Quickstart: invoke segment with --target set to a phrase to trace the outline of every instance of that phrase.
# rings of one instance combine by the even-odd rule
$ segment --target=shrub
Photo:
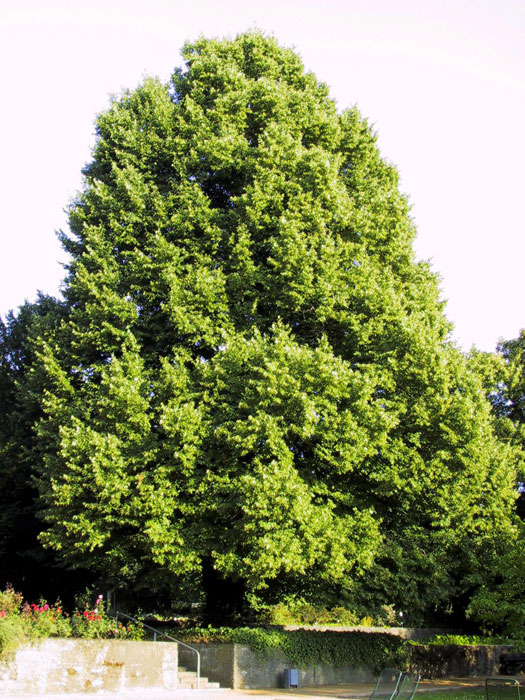
[[[6,614],[0,616],[0,658],[5,658],[20,644],[30,640],[30,636],[29,630],[19,615]],[[3,608],[0,612],[5,611]]]

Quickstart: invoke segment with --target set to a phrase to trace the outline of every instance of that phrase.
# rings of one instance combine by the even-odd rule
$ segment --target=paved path
[[[194,690],[179,690],[173,691],[158,689],[144,689],[132,690],[111,693],[105,692],[83,693],[68,693],[40,695],[7,695],[2,693],[0,687],[0,700],[335,700],[339,698],[368,698],[373,688],[373,684],[356,683],[340,685],[308,687],[293,689],[272,689],[242,690],[220,689]],[[420,685],[417,693],[441,689],[452,689],[477,686],[481,688],[484,684],[484,679],[452,679],[448,680],[423,681]]]

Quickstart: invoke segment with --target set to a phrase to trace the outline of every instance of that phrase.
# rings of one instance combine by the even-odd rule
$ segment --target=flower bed
[[[42,600],[37,604],[24,601],[21,595],[10,588],[0,593],[0,656],[5,656],[16,647],[31,640],[52,637],[66,638],[71,637],[86,639],[105,639],[112,638],[137,640],[142,638],[142,627],[134,625],[118,623],[106,612],[102,595],[99,595],[92,606],[88,601],[68,615],[58,600],[53,606]]]

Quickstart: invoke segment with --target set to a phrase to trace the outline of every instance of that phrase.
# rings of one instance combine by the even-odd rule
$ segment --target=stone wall
[[[47,639],[29,646],[19,648],[9,661],[0,665],[0,696],[17,695],[93,692],[101,690],[113,692],[138,688],[176,689],[178,684],[177,673],[178,663],[195,671],[195,654],[176,644],[168,642],[141,642],[118,640],[71,640]],[[273,688],[284,686],[284,669],[297,667],[280,650],[270,650],[267,654],[256,653],[246,644],[192,644],[201,653],[201,674],[225,687],[241,689]],[[510,649],[506,646],[465,647],[450,645],[413,645],[410,649],[412,669],[420,671],[425,678],[466,677],[484,677],[498,675],[499,656]],[[374,681],[372,669],[358,669],[347,666],[338,667],[317,664],[304,668],[298,667],[299,687],[331,684]]]
[[[201,652],[202,674],[211,680],[220,682],[221,686],[239,689],[250,689],[283,687],[285,669],[297,667],[280,650],[270,650],[264,654],[257,654],[248,645],[234,644],[210,644],[203,643],[192,645]],[[422,673],[424,678],[450,678],[487,677],[499,674],[499,656],[509,650],[509,646],[468,646],[446,645],[416,645],[410,646],[410,663],[411,669]],[[374,680],[374,674],[371,668],[366,669],[347,666],[337,667],[317,664],[306,668],[298,667],[299,686],[318,686],[329,684],[360,682],[370,682]],[[188,666],[192,661],[191,656],[181,648],[180,653],[181,662]]]
[[[0,665],[0,695],[47,694],[70,692],[118,691],[139,688],[156,687],[168,689],[177,689],[178,645],[167,642],[143,642],[120,640],[99,640],[47,639],[28,646],[21,647],[13,653],[13,657]]]
[[[207,677],[210,681],[219,683],[221,687],[228,688],[234,688],[234,668],[235,664],[234,659],[234,652],[237,645],[226,643],[195,643],[190,645],[198,651],[201,657],[201,675]],[[179,648],[179,663],[188,669],[194,671],[196,667],[196,661],[195,654],[181,645]]]
[[[272,649],[263,654],[254,652],[248,645],[200,643],[191,645],[201,653],[201,673],[213,681],[218,681],[222,687],[238,689],[278,688],[284,685],[284,670],[295,666],[282,651]],[[318,686],[330,684],[357,682],[373,682],[374,675],[371,669],[356,669],[349,666],[337,667],[319,664],[305,668],[298,668],[299,686]],[[193,654],[181,647],[179,653],[181,665],[190,666]]]
[[[418,670],[425,678],[478,677],[499,676],[499,658],[502,653],[508,652],[511,647],[502,645],[478,646],[438,645],[415,645],[410,648],[411,665],[414,670]]]

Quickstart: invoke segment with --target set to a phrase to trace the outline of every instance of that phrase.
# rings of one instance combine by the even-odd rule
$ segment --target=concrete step
[[[217,683],[208,681],[206,684],[203,680],[201,677],[201,681],[197,689],[197,681],[185,681],[179,684],[178,689],[183,690],[197,690],[195,689],[204,690],[221,690],[220,685]]]
[[[196,672],[187,670],[183,667],[179,667],[178,672],[178,687],[181,689],[197,689],[197,676]],[[207,677],[201,676],[200,678],[199,689],[220,689],[220,683],[209,681]]]

